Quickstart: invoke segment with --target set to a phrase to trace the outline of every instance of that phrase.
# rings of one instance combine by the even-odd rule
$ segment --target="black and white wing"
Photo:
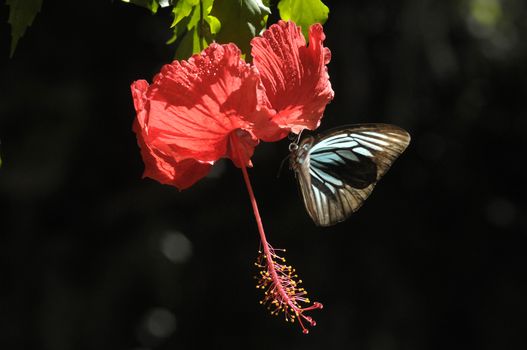
[[[320,226],[330,226],[342,221],[358,210],[370,194],[378,181],[388,170],[397,157],[405,150],[410,141],[410,135],[404,130],[396,126],[384,124],[359,124],[348,126],[322,135],[311,141],[311,146],[306,148],[307,153],[295,167],[302,194],[307,211],[316,224]],[[298,146],[301,150],[304,141]]]

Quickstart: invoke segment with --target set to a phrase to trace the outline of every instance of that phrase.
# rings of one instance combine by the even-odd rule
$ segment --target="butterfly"
[[[297,179],[307,212],[317,226],[331,226],[348,218],[351,214],[359,209],[372,191],[376,184],[410,143],[410,135],[404,130],[394,125],[382,124],[356,124],[338,128],[319,135],[306,137],[302,141],[290,143],[290,167],[294,172]]]

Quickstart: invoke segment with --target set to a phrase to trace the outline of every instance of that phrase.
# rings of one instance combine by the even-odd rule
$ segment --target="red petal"
[[[247,130],[253,143],[243,142],[239,144],[248,149],[241,150],[243,154],[251,154],[258,140],[252,133],[252,114],[257,110],[258,98],[258,89],[262,89],[257,70],[245,63],[240,56],[240,50],[233,44],[224,45],[212,44],[199,55],[195,55],[187,61],[176,61],[163,67],[146,93],[146,99],[150,102],[146,107],[148,116],[144,118],[149,137],[151,147],[173,156],[178,161],[189,158],[202,162],[213,162],[222,157],[230,157],[239,166],[237,154],[228,148],[229,136],[237,129]],[[246,164],[250,164],[248,158]]]
[[[252,49],[253,63],[258,68],[270,105],[277,113],[271,120],[286,132],[290,131],[297,133],[306,128],[312,130],[318,127],[326,105],[331,101],[334,95],[329,79],[326,65],[330,59],[330,51],[323,46],[324,34],[321,24],[315,24],[310,27],[309,35],[310,43],[307,47],[300,29],[292,22],[279,21],[263,33],[263,37],[256,37],[251,41]]]
[[[206,175],[209,171],[212,165],[205,163],[201,163],[192,159],[187,159],[180,161],[176,161],[172,154],[168,154],[158,149],[149,146],[151,142],[145,120],[148,116],[147,110],[149,102],[146,98],[145,94],[148,88],[148,82],[141,80],[133,83],[131,87],[135,106],[137,113],[137,118],[134,122],[133,129],[136,134],[142,157],[145,164],[145,170],[143,176],[154,179],[161,183],[174,186],[181,190],[187,188]]]

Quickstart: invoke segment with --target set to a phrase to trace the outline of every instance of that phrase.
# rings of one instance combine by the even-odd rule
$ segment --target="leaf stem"
[[[203,36],[204,28],[204,24],[203,5],[203,0],[200,0],[199,3],[200,16],[199,25],[198,35],[199,41],[200,51],[203,51],[205,45],[204,44],[204,34]]]

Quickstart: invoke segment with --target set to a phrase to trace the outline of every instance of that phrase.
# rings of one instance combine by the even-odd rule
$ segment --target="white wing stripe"
[[[346,140],[342,140],[339,142],[333,142],[330,144],[327,145],[334,147],[332,148],[348,148],[353,147],[357,145],[357,142],[354,140],[344,139]]]
[[[328,152],[326,153],[320,154],[312,156],[311,159],[312,160],[322,163],[328,163],[332,165],[341,165],[345,164],[345,161],[337,154],[333,152]]]
[[[322,151],[327,150],[332,150],[336,148],[349,148],[357,146],[358,144],[356,141],[350,138],[347,138],[340,140],[330,143],[323,141],[315,145],[310,149],[310,153]]]
[[[344,183],[340,180],[334,177],[323,171],[320,172],[320,173],[322,177],[325,181],[326,182],[336,186],[342,186],[343,184]],[[334,192],[333,190],[332,192]]]
[[[315,172],[310,168],[309,172],[311,176],[312,176],[318,180],[322,183],[324,182],[322,178],[318,175],[319,174]]]
[[[379,151],[383,151],[383,147],[371,143],[363,140],[361,140],[360,143],[361,145],[369,148],[373,150]]]
[[[346,134],[338,134],[333,136],[332,136],[325,139],[323,142],[327,143],[334,142],[332,141],[348,138],[348,135]]]
[[[355,147],[357,148],[353,148],[353,152],[358,153],[365,156],[369,157],[373,157],[373,155],[370,151],[365,148],[361,147]]]
[[[359,159],[352,151],[344,150],[337,150],[336,153],[342,157],[343,157],[349,160],[357,162],[359,161]]]
[[[353,134],[353,137],[357,139],[375,143],[380,145],[387,146],[390,144],[390,143],[383,140],[376,139],[371,137],[365,136],[361,134]]]
[[[313,191],[315,195],[315,203],[317,208],[317,212],[321,213],[323,212],[321,196],[321,192],[317,189],[312,186]]]
[[[394,139],[393,137],[389,137],[388,135],[393,136],[399,136],[398,134],[392,133],[383,134],[381,133],[370,131],[365,131],[361,133],[379,138],[386,139]]]
[[[310,170],[310,175],[320,181],[320,183],[327,187],[334,195],[336,192],[336,188],[333,186],[338,186],[343,185],[341,181],[331,176],[324,172],[316,173],[314,171]],[[313,189],[314,188],[316,187],[312,185]]]

